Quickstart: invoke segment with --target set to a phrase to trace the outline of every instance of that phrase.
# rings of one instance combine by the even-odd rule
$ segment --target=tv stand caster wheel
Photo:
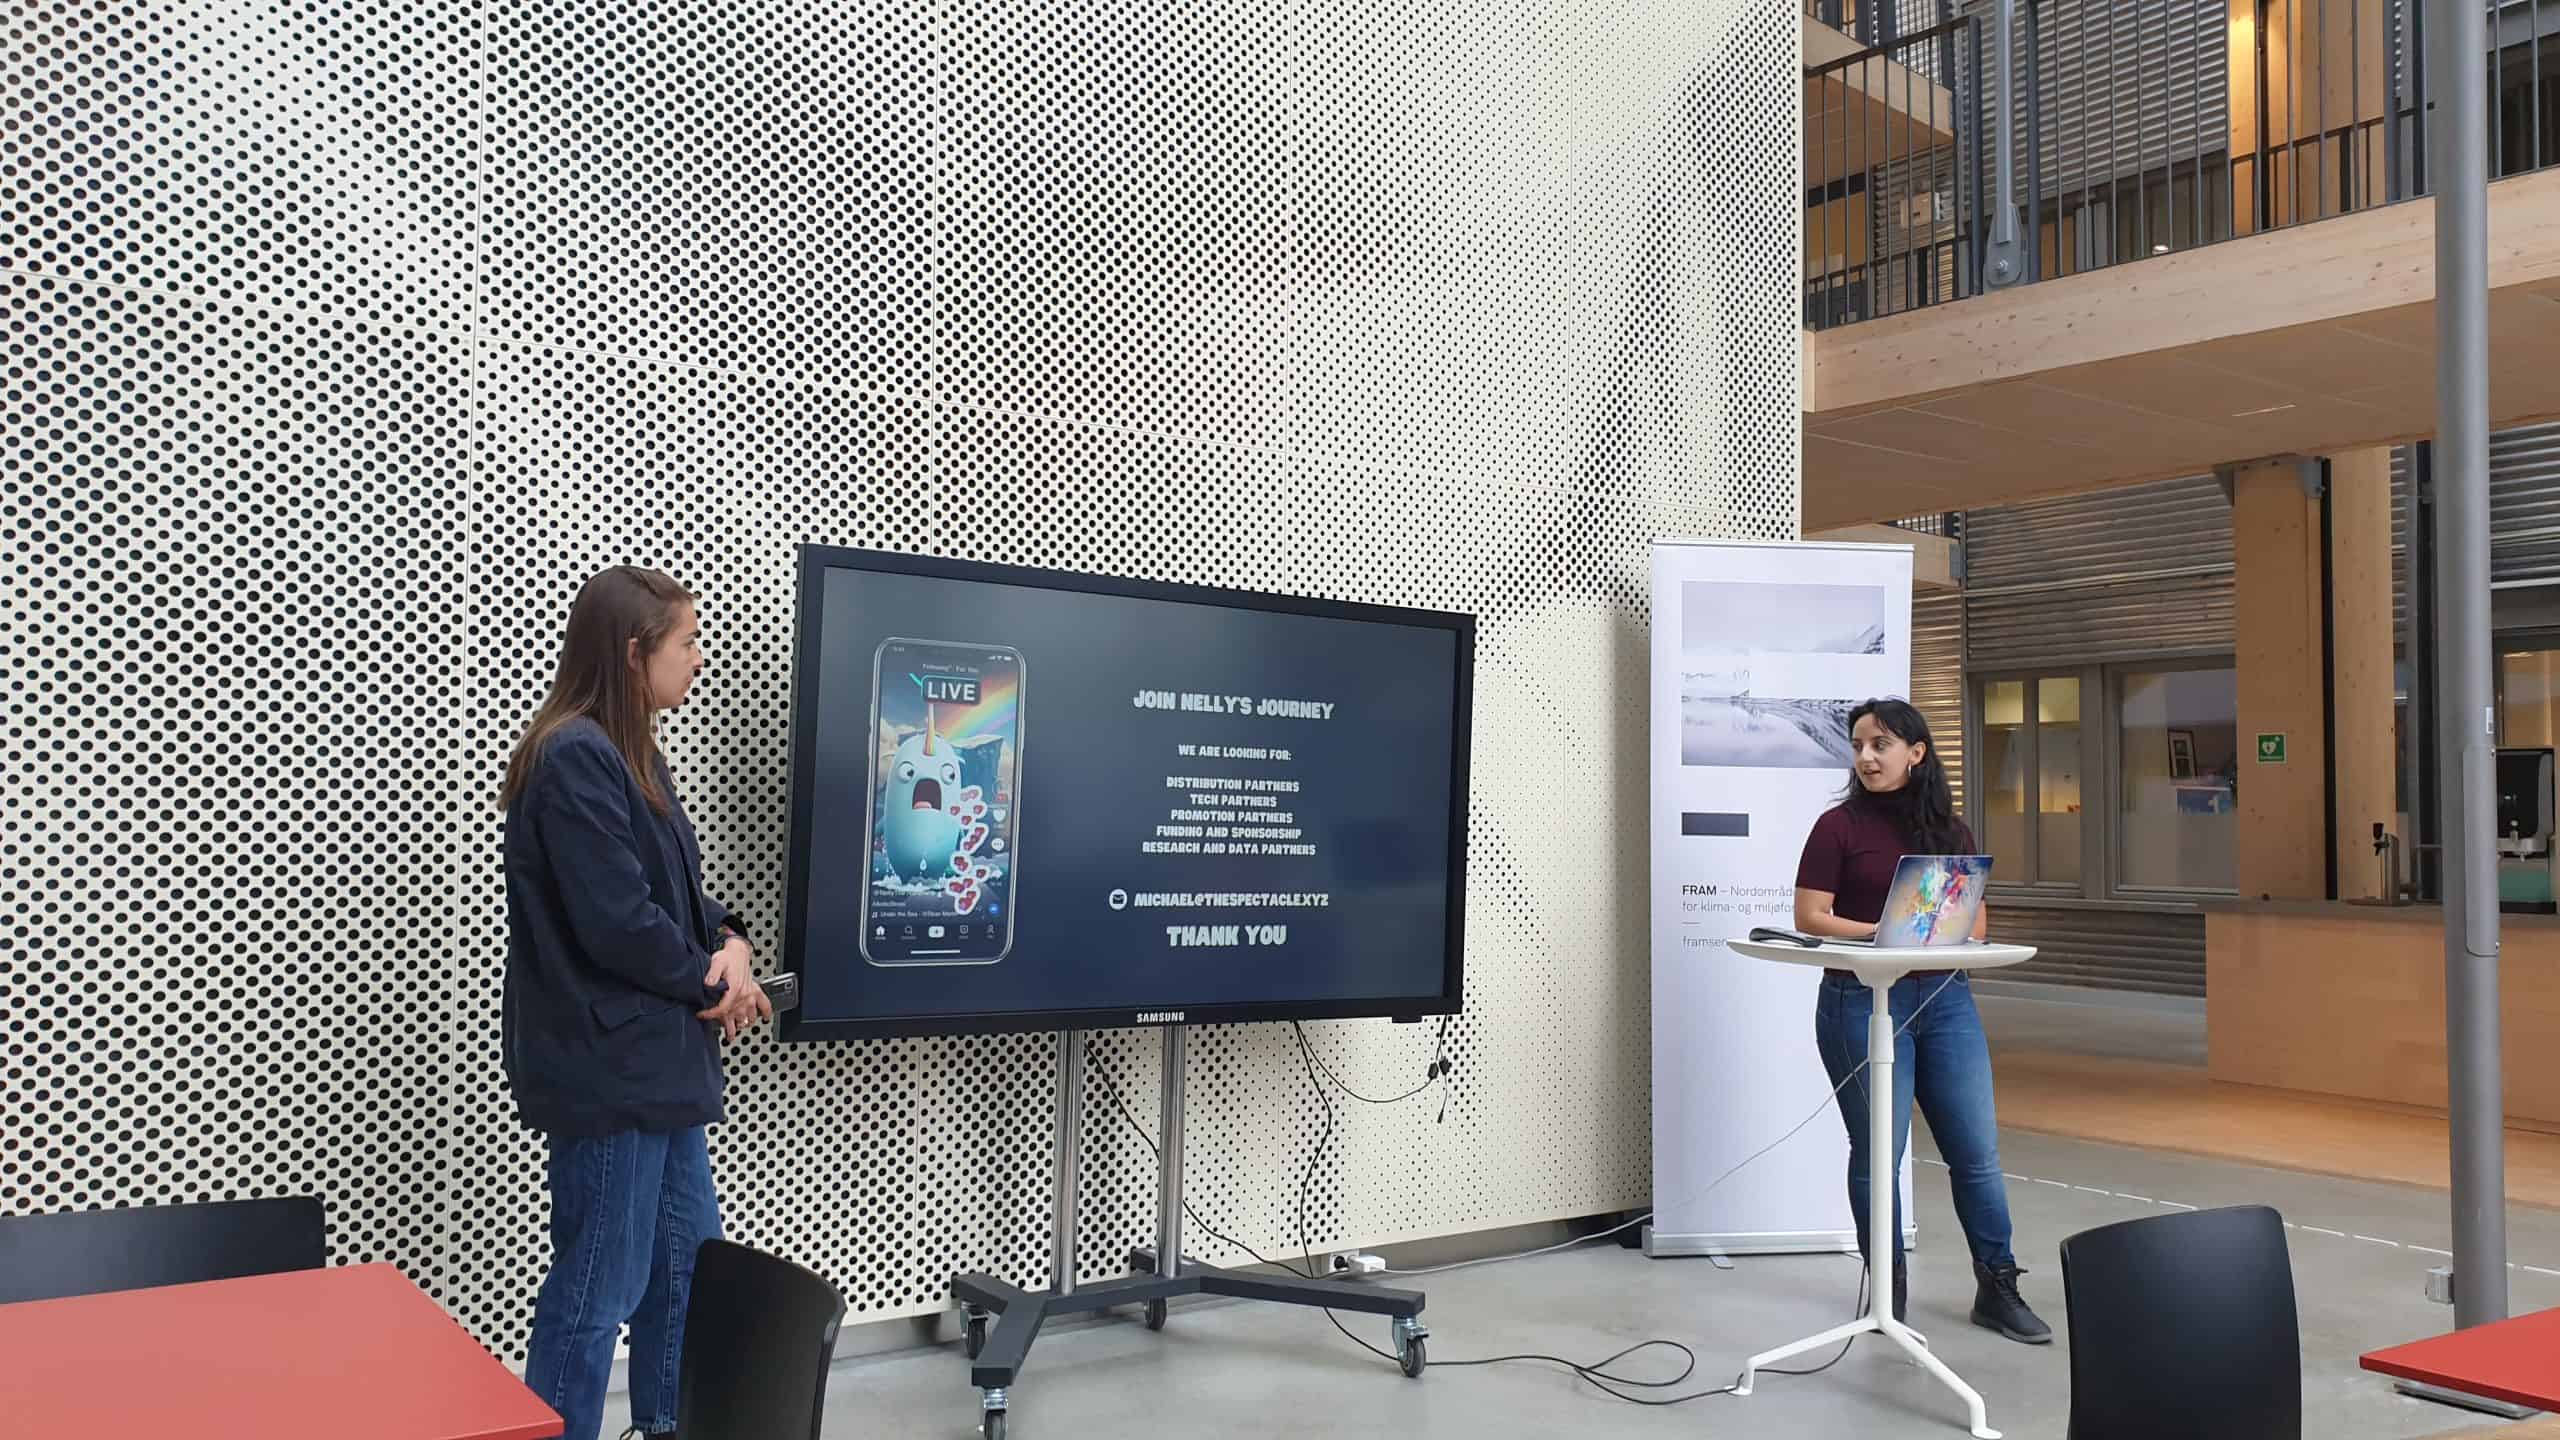
[[[1404,1317],[1393,1320],[1392,1331],[1395,1353],[1401,1371],[1408,1378],[1419,1379],[1427,1365],[1426,1342],[1428,1331],[1417,1318]]]
[[[973,1310],[964,1314],[964,1350],[966,1357],[973,1361],[980,1356],[985,1346],[989,1330],[989,1317],[984,1313]]]
[[[982,1432],[983,1440],[1005,1440],[1006,1430],[1006,1412],[1002,1410],[992,1410],[983,1412],[982,1423]]]
[[[1145,1306],[1145,1325],[1149,1331],[1162,1331],[1165,1327],[1168,1316],[1168,1302],[1162,1299],[1148,1300]]]

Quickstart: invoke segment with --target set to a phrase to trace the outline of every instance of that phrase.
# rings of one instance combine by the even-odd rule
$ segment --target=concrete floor
[[[2131,1005],[2060,1003],[1978,993],[1977,1004],[1989,1042],[1994,1049],[2035,1050],[2188,1066],[2200,1069],[2206,1065],[2206,1014],[2201,1010],[2175,1011]]]
[[[1009,1431],[1021,1440],[1102,1435],[1444,1437],[1714,1433],[1760,1437],[1963,1436],[1960,1407],[1923,1374],[1868,1343],[1820,1378],[1765,1378],[1753,1397],[1703,1399],[1666,1415],[1609,1400],[1550,1366],[1448,1367],[1448,1361],[1532,1348],[1591,1361],[1651,1335],[1679,1338],[1699,1351],[1698,1389],[1727,1384],[1748,1352],[1824,1328],[1849,1314],[1858,1283],[1854,1264],[1838,1256],[1746,1260],[1725,1272],[1703,1261],[1649,1261],[1636,1252],[1597,1247],[1429,1278],[1432,1369],[1411,1382],[1341,1338],[1320,1314],[1223,1301],[1178,1308],[1165,1334],[1149,1334],[1131,1317],[1045,1334],[1013,1399]],[[2477,1427],[2483,1421],[2395,1396],[2385,1382],[2355,1369],[2360,1352],[2444,1329],[2449,1313],[2424,1301],[2420,1279],[2447,1241],[2442,1198],[2419,1192],[2017,1134],[2004,1145],[2028,1297],[2059,1331],[2065,1328],[2055,1247],[2079,1229],[2186,1204],[2273,1203],[2298,1227],[2291,1236],[2304,1348],[2305,1435],[2325,1437],[2419,1437]],[[1990,1402],[1993,1425],[2014,1437],[2062,1436],[2068,1419],[2067,1334],[2046,1350],[2018,1346],[1964,1323],[1972,1288],[1941,1175],[1934,1166],[1919,1177],[1922,1246],[1913,1258],[1913,1323]],[[976,1397],[956,1346],[840,1365],[831,1386],[828,1436],[967,1436],[975,1432]],[[2560,1217],[2522,1210],[2512,1217],[2517,1310],[2560,1306]],[[1668,1376],[1660,1353],[1629,1363],[1629,1373]],[[1346,1318],[1358,1335],[1383,1345],[1383,1322]]]
[[[1727,1435],[1756,1437],[1963,1436],[1961,1407],[1924,1374],[1868,1342],[1819,1378],[1765,1377],[1754,1397],[1711,1397],[1664,1412],[1614,1402],[1548,1365],[1451,1366],[1457,1359],[1539,1349],[1590,1361],[1657,1334],[1695,1346],[1700,1369],[1685,1390],[1726,1385],[1749,1353],[1826,1327],[1849,1315],[1858,1285],[1855,1264],[1843,1257],[1758,1258],[1721,1272],[1702,1260],[1654,1261],[1608,1244],[1429,1278],[1432,1369],[1415,1382],[1351,1345],[1318,1313],[1228,1301],[1178,1307],[1165,1334],[1149,1334],[1132,1315],[1045,1334],[1014,1396],[1008,1432],[1019,1440],[1113,1435],[1418,1437]],[[2271,1203],[2288,1218],[2302,1328],[2306,1436],[2407,1437],[2473,1430],[2493,1422],[2395,1396],[2387,1383],[2355,1368],[2362,1351],[2445,1329],[2450,1313],[2422,1298],[2422,1276],[2449,1242],[2445,1199],[2427,1192],[2016,1133],[2003,1138],[2027,1298],[2063,1333],[2058,1242],[2080,1229],[2182,1206]],[[2050,1348],[2021,1347],[1965,1323],[1972,1282],[1943,1181],[1924,1131],[1911,1321],[1990,1402],[1992,1424],[2012,1437],[2062,1437],[2068,1416],[2067,1332]],[[841,1363],[831,1382],[827,1436],[966,1437],[977,1433],[977,1400],[957,1345]],[[2172,1059],[2201,1038],[2195,1018],[2004,1000],[1983,1006],[1995,1042]],[[2560,1306],[2560,1215],[2519,1209],[2510,1216],[2515,1310]],[[1677,1363],[1658,1350],[1626,1362],[1627,1373],[1668,1377]],[[1384,1322],[1345,1317],[1358,1335],[1384,1345]]]

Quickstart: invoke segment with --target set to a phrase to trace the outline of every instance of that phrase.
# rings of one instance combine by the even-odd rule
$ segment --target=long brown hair
[[[695,597],[662,571],[618,565],[593,576],[581,589],[571,609],[558,668],[548,696],[531,721],[510,760],[499,804],[509,809],[527,785],[550,739],[564,726],[582,717],[595,720],[615,745],[652,810],[664,816],[671,802],[658,778],[660,762],[645,674],[629,664],[630,641],[637,639],[642,658],[653,655],[675,626],[681,607],[695,603]]]

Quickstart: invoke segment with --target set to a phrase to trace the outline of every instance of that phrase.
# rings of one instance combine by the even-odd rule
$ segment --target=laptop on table
[[[1756,926],[1747,937],[1754,942],[1782,942],[1813,948],[1830,945],[1868,945],[1891,949],[1937,948],[1969,944],[1984,902],[1994,858],[1986,855],[1906,855],[1899,859],[1875,937],[1871,940],[1824,940],[1789,929]]]
[[[1993,862],[1991,856],[1907,855],[1900,858],[1873,944],[1881,948],[1929,948],[1970,943],[1981,912]]]

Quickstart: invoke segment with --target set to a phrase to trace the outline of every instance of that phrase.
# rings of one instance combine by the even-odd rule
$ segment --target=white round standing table
[[[1999,1440],[2000,1433],[1989,1427],[1983,1398],[1927,1349],[1925,1341],[1891,1314],[1891,1282],[1893,1197],[1902,1158],[1893,1146],[1893,1056],[1896,1033],[1889,1007],[1889,988],[1913,971],[1972,971],[2016,965],[2034,957],[2034,947],[1993,944],[1897,949],[1848,944],[1826,944],[1813,949],[1789,943],[1733,940],[1728,948],[1746,958],[1852,972],[1868,987],[1873,998],[1868,1049],[1873,1080],[1869,1102],[1868,1305],[1866,1313],[1847,1324],[1750,1358],[1734,1393],[1748,1396],[1759,1369],[1869,1333],[1882,1334],[1967,1403],[1972,1435],[1981,1440]]]

